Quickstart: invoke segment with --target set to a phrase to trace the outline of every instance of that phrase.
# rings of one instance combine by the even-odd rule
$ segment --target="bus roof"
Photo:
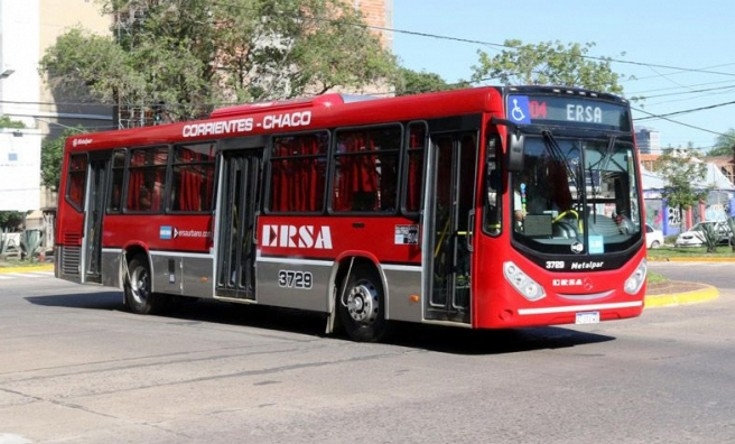
[[[191,142],[320,129],[325,128],[368,125],[389,122],[417,120],[482,113],[500,114],[503,110],[503,93],[555,93],[570,94],[620,102],[624,102],[614,95],[570,88],[534,86],[522,87],[487,87],[481,87],[386,98],[331,93],[309,98],[238,105],[217,109],[206,119],[171,123],[157,126],[81,134],[69,137],[67,141],[67,148],[76,151],[81,151],[122,147]]]

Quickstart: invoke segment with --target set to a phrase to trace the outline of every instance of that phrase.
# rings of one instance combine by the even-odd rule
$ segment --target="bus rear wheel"
[[[359,342],[375,342],[383,339],[388,332],[388,324],[385,318],[385,301],[383,288],[377,273],[373,270],[357,269],[348,278],[344,292],[337,303],[337,307],[340,323],[349,337],[353,340]]]
[[[128,263],[128,269],[129,273],[124,287],[126,304],[133,313],[140,314],[153,314],[160,313],[166,306],[168,299],[165,295],[155,294],[151,292],[151,274],[147,259],[144,255],[137,255]]]

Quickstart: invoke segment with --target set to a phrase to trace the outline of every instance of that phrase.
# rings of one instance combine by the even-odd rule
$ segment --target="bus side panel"
[[[194,297],[213,298],[213,280],[211,279],[214,261],[211,256],[157,251],[150,251],[152,266],[152,290],[157,293],[162,293],[174,295],[182,295]]]
[[[160,254],[159,252],[151,251],[150,256],[151,263],[152,291],[156,293],[161,293],[174,295],[178,295],[182,294],[182,263],[183,259],[180,255]]]
[[[102,265],[101,269],[102,285],[104,286],[120,288],[122,287],[121,265],[122,249],[102,249],[101,256],[101,261]]]
[[[210,276],[213,276],[214,262],[214,257],[202,255],[200,256],[190,255],[183,258],[182,282],[184,295],[203,298],[213,298],[214,292],[214,279]]]
[[[332,272],[333,261],[318,261],[294,259],[259,257],[256,263],[256,288],[257,302],[261,304],[323,312],[329,312],[329,300],[331,293],[329,289],[329,283]]]
[[[420,298],[413,300],[412,297],[421,295],[421,278],[422,276],[420,267],[409,267],[385,265],[383,269],[385,276],[388,289],[386,296],[389,305],[386,311],[386,315],[388,319],[411,322],[421,322],[423,319],[422,304]]]

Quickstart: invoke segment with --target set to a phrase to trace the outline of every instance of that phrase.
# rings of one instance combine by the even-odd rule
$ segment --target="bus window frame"
[[[89,152],[81,152],[77,153],[69,153],[69,165],[67,169],[66,184],[64,198],[67,203],[78,212],[81,213],[85,211],[86,199],[86,192],[90,161],[89,160]],[[74,182],[72,179],[72,173],[83,171],[81,170],[72,170],[73,160],[76,157],[84,158],[84,171],[81,193],[81,200],[78,204],[71,196],[71,192]]]
[[[332,151],[332,145],[334,138],[333,131],[324,128],[307,131],[302,131],[291,133],[281,133],[269,135],[264,154],[263,159],[265,171],[263,175],[262,183],[263,187],[262,195],[262,208],[263,214],[283,216],[292,215],[322,215],[327,213],[327,203],[330,187],[330,183],[331,175],[329,174]],[[314,158],[323,157],[325,164],[325,176],[324,187],[321,198],[321,208],[317,211],[280,211],[272,209],[271,200],[273,188],[273,151],[275,147],[275,142],[278,138],[287,137],[297,137],[306,135],[310,135],[314,136],[320,134],[325,134],[327,138],[325,151],[323,155],[313,156]],[[276,160],[284,158],[283,156],[275,156]],[[312,157],[300,155],[299,158],[308,157]]]
[[[376,124],[339,127],[334,129],[329,158],[329,170],[326,213],[332,216],[366,215],[383,216],[396,216],[399,214],[401,205],[400,198],[402,184],[399,182],[401,178],[404,147],[406,135],[406,130],[404,122],[394,121]],[[358,131],[368,131],[391,128],[392,127],[397,127],[400,133],[397,139],[399,145],[396,149],[384,150],[373,150],[370,155],[376,156],[380,153],[390,153],[395,150],[397,163],[395,168],[397,173],[395,185],[396,187],[394,207],[389,211],[383,210],[339,210],[335,209],[334,197],[337,169],[338,164],[337,159],[340,156],[352,156],[356,157],[362,154],[347,153],[340,153],[338,149],[339,135],[340,132]]]
[[[166,197],[170,187],[168,183],[170,177],[172,150],[173,144],[167,143],[165,144],[157,144],[129,147],[127,149],[127,160],[125,170],[124,185],[125,187],[123,199],[123,214],[150,215],[167,214],[170,206],[170,199]],[[144,170],[162,168],[164,168],[163,184],[161,204],[161,208],[154,210],[147,210],[133,209],[129,208],[129,198],[131,174],[134,168]],[[133,157],[134,153],[138,151],[154,150],[161,148],[166,148],[166,162],[162,164],[153,163],[132,167]]]
[[[205,214],[213,214],[216,206],[217,181],[216,177],[217,173],[219,153],[219,140],[204,140],[202,141],[180,141],[176,143],[170,144],[169,156],[167,160],[167,170],[165,188],[166,203],[162,212],[166,214],[186,215]],[[175,176],[174,168],[193,164],[200,165],[211,166],[211,173],[210,208],[206,210],[175,210],[173,205],[177,195],[175,193],[180,191],[180,187],[174,188]],[[176,159],[177,148],[192,145],[208,145],[212,146],[213,153],[211,161],[205,162],[200,161],[194,162],[177,162]]]
[[[400,201],[400,205],[401,213],[407,217],[413,219],[418,220],[425,207],[425,197],[426,169],[430,140],[429,123],[425,120],[408,121],[405,125],[405,133],[402,150],[402,165],[399,177]],[[418,151],[419,149],[410,147],[410,143],[411,131],[414,126],[423,125],[424,135],[422,142],[422,159],[420,167],[419,198],[418,210],[414,211],[407,208],[408,192],[408,182],[410,179],[410,173],[411,159],[410,155],[412,151]]]

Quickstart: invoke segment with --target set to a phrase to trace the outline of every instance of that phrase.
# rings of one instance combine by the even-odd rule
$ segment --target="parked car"
[[[652,226],[646,222],[645,227],[645,233],[646,245],[648,249],[661,247],[664,243],[664,236],[662,231],[656,229]]]
[[[723,221],[703,221],[696,224],[690,229],[679,234],[675,242],[675,246],[680,247],[693,247],[705,245],[704,228],[705,225],[713,225],[718,237],[717,243],[727,245],[730,241],[731,231],[727,223]]]

